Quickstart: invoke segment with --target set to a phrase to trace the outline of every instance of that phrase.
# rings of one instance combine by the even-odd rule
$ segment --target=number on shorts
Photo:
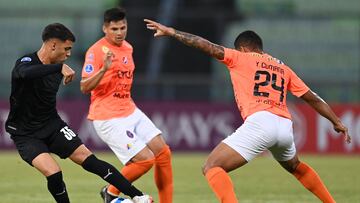
[[[72,140],[74,136],[75,138],[76,136],[76,134],[67,126],[64,127],[59,131],[62,132],[67,140]]]
[[[256,71],[254,79],[256,81],[260,80],[260,76],[263,75],[265,76],[265,80],[257,83],[255,83],[254,88],[253,95],[256,96],[269,97],[269,92],[260,92],[259,89],[260,86],[268,86],[271,80],[271,86],[274,90],[279,91],[280,91],[280,102],[283,102],[284,96],[284,80],[281,76],[281,86],[277,86],[276,84],[277,78],[277,74],[273,73],[270,76],[270,73],[266,71]]]

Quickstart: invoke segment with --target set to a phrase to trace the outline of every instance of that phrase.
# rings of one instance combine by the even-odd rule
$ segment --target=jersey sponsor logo
[[[127,143],[127,149],[130,150],[132,146],[133,145],[129,143],[128,145]]]
[[[87,64],[85,67],[85,72],[88,73],[92,73],[94,69],[92,65],[91,64]]]
[[[128,63],[128,60],[126,56],[125,55],[122,59],[123,63],[126,64]]]
[[[21,62],[30,62],[33,60],[29,57],[23,57],[21,60]]]
[[[119,70],[117,73],[118,78],[124,79],[122,78],[132,79],[133,77],[133,71],[123,71]]]
[[[126,131],[127,136],[130,138],[134,138],[134,134],[132,132],[128,131]]]
[[[128,93],[122,94],[124,93],[115,92],[113,95],[113,97],[120,99],[125,99],[130,98],[130,94]]]

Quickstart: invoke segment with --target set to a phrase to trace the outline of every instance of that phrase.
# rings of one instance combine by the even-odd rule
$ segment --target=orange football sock
[[[209,185],[221,203],[236,203],[238,202],[235,194],[232,182],[229,176],[228,175],[222,168],[218,167],[214,167],[207,171],[205,175]]]
[[[155,170],[154,174],[155,182],[157,186],[158,190],[160,203],[172,203],[173,199],[173,177],[172,170],[171,155],[171,151],[168,145],[167,145],[156,155],[155,160]]]
[[[125,178],[131,182],[135,181],[136,180],[144,174],[150,170],[153,165],[155,161],[155,158],[143,161],[133,162],[126,165],[122,168],[121,173]],[[111,185],[109,185],[108,189],[108,193],[112,195],[117,196],[121,193],[120,192],[115,186]]]
[[[315,170],[306,164],[302,162],[300,162],[300,163],[292,174],[301,182],[303,186],[317,196],[322,202],[327,203],[335,203],[335,201],[323,183],[318,175],[315,171]]]

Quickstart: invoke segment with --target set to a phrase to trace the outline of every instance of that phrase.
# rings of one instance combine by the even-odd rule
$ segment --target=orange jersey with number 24
[[[262,54],[251,52],[246,53],[235,50],[234,49],[224,48],[224,59],[220,61],[225,64],[229,69],[235,97],[238,108],[240,110],[242,118],[245,120],[249,115],[259,111],[267,111],[283,117],[292,119],[287,107],[286,100],[287,91],[290,91],[295,96],[300,97],[309,90],[308,86],[287,66],[279,60],[267,54]]]

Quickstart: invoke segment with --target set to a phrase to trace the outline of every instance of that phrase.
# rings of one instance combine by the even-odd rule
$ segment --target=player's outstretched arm
[[[27,63],[20,63],[20,64],[16,66],[15,77],[17,78],[32,79],[42,77],[51,74],[57,73],[61,71],[62,69],[62,64],[42,64],[30,65]]]
[[[328,120],[332,122],[335,131],[339,133],[343,133],[346,142],[349,143],[351,142],[351,138],[349,134],[348,135],[348,130],[347,128],[335,114],[327,103],[315,93],[310,90],[308,92],[304,94],[304,95],[300,97],[305,101],[321,115],[328,119]]]
[[[146,23],[146,25],[149,30],[155,30],[154,37],[165,36],[169,36],[174,37],[174,38],[188,46],[196,48],[220,60],[224,60],[224,48],[221,46],[213,43],[201,37],[188,33],[176,30],[173,28],[165,26],[157,22],[147,19],[143,19]]]

